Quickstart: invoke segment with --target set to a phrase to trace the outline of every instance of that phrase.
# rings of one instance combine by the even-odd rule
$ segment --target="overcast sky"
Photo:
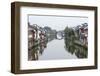
[[[86,17],[69,17],[65,16],[67,17],[57,16],[44,16],[40,15],[42,16],[38,15],[29,15],[28,18],[28,22],[32,25],[33,24],[37,24],[37,25],[42,27],[47,26],[51,27],[52,29],[56,29],[57,31],[62,30],[64,30],[66,26],[70,27],[74,27],[83,23],[88,23],[88,18]]]

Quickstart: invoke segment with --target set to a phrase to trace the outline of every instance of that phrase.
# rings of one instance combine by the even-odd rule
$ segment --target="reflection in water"
[[[44,50],[47,49],[48,46],[47,45],[49,42],[52,42],[52,43],[50,43],[52,45],[53,42],[56,41],[54,40],[55,38],[53,39],[51,38],[51,39],[49,39],[47,42],[45,41],[45,42],[42,42],[38,45],[31,49],[31,50],[29,50],[29,52],[28,52],[29,54],[28,55],[29,57],[28,57],[29,59],[28,60],[40,60],[41,58],[38,57],[42,57],[42,60],[46,59],[47,58],[48,59],[49,57],[47,57],[49,55],[43,56],[44,55],[44,51],[47,53],[50,53],[50,49],[49,52],[47,52],[47,50]],[[87,55],[88,53],[87,53],[87,48],[84,47],[82,46],[76,45],[77,44],[71,43],[71,41],[70,42],[67,42],[68,44],[65,44],[65,46],[63,45],[61,47],[57,47],[59,50],[61,47],[65,47],[65,51],[69,53],[73,56],[73,55],[76,55],[76,57],[75,58],[87,58]],[[51,50],[54,50],[53,52],[54,52],[54,54],[56,54],[56,52],[59,54],[57,51],[55,52],[55,50],[51,48],[50,48]],[[60,44],[57,43],[57,45],[56,46]],[[56,55],[52,55],[52,56],[56,56]],[[61,40],[58,40],[58,41],[61,41]],[[60,54],[61,56],[62,54]],[[49,40],[50,40],[50,41]],[[63,42],[64,43],[64,42]],[[50,45],[49,45],[50,46]],[[64,50],[64,49],[63,49]],[[52,52],[52,51],[51,51]],[[63,51],[62,51],[63,52]],[[65,55],[65,54],[64,54]],[[55,57],[54,57],[55,58]],[[73,57],[72,57],[73,58]],[[67,58],[66,58],[67,59]],[[69,58],[68,58],[69,59]]]
[[[47,42],[45,41],[46,42],[41,42],[41,43],[35,46],[31,49],[29,49],[28,54],[28,60],[38,60],[40,55],[42,55],[44,50],[47,46]]]
[[[81,46],[74,44],[73,45],[69,45],[65,46],[66,50],[72,54],[73,55],[74,53],[77,57],[78,58],[87,58],[87,56],[88,52],[86,47]]]

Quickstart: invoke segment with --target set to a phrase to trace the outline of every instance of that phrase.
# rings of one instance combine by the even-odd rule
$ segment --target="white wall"
[[[81,5],[98,6],[99,8],[99,13],[98,17],[100,17],[100,5],[99,7],[100,1],[98,0],[9,0],[11,1],[7,0],[1,0],[0,3],[0,76],[17,76],[11,73],[10,72],[10,65],[11,55],[10,57],[11,53],[11,42],[10,37],[11,39],[10,35],[11,36],[11,14],[10,16],[11,10],[10,11],[11,6],[10,8],[10,3],[14,1],[23,1],[34,2],[49,3],[65,4]],[[58,72],[46,73],[30,74],[24,74],[26,76],[92,76],[96,75],[94,76],[99,76],[100,70],[99,72],[100,68],[100,59],[99,60],[99,66],[98,70],[86,70],[76,71]],[[99,57],[100,58],[100,51],[99,51],[100,49],[98,49]],[[100,37],[99,35],[98,38],[98,44],[100,40],[99,41]],[[100,31],[98,28],[98,33],[100,33]],[[100,18],[98,18],[98,21],[100,21]],[[19,76],[23,76],[23,73],[22,75],[17,75]],[[100,28],[99,24],[98,27],[99,28]],[[100,22],[97,23],[100,24]],[[99,43],[98,47],[100,45]]]

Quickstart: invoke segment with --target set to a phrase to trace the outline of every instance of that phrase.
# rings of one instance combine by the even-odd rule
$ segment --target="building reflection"
[[[77,57],[78,58],[87,58],[88,54],[88,48],[87,47],[74,44],[72,45],[67,45],[67,48],[65,45],[66,50],[72,54],[73,55],[74,53]]]
[[[30,50],[28,50],[28,60],[38,60],[39,56],[43,54],[43,52],[46,47],[46,43],[40,43],[40,44],[36,46]]]

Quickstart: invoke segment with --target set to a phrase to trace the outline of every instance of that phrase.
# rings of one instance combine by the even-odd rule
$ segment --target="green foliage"
[[[73,29],[71,28],[66,27],[64,31],[65,33],[65,40],[68,39],[68,40],[72,40],[72,42],[75,38],[75,33]]]
[[[65,46],[66,50],[72,54],[76,53],[74,54],[79,58],[86,58],[87,56],[87,48],[86,50],[83,46],[77,45],[76,46],[75,41],[78,41],[78,36],[75,35],[75,33],[77,33],[74,29],[66,27],[64,31],[65,35],[65,40],[64,38],[65,42]]]

